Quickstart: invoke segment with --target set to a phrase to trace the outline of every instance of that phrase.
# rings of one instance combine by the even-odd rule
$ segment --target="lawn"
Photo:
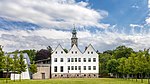
[[[131,80],[120,79],[108,78],[70,78],[68,79],[56,79],[42,80],[22,80],[21,82],[19,81],[14,82],[10,80],[8,81],[9,83],[7,84],[147,84],[147,80],[144,80],[144,83],[141,83],[141,82],[139,79],[137,83],[134,79],[133,81]],[[6,84],[5,81],[5,80],[0,79],[0,84]]]

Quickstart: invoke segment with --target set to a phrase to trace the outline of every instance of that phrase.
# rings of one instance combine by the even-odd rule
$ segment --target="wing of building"
[[[99,64],[98,55],[92,45],[90,43],[88,46],[83,53],[82,53],[78,47],[78,39],[76,35],[77,33],[75,29],[75,27],[72,32],[71,44],[71,48],[68,53],[66,53],[60,44],[59,44],[53,52],[51,56],[51,60],[48,61],[50,62],[45,62],[45,60],[38,62],[38,71],[35,75],[34,73],[34,78],[37,79],[54,78],[78,78],[82,77],[89,78],[98,77],[99,69]]]

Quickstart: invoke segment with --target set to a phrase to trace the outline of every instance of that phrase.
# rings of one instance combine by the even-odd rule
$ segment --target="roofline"
[[[60,43],[59,43],[55,49],[52,53],[53,54],[60,45],[61,49],[66,53],[64,54],[67,54],[64,50]]]
[[[93,44],[89,44],[87,47],[87,49],[83,52],[84,54],[86,50],[91,46],[96,53],[97,53],[93,46],[91,45]]]
[[[83,52],[81,52],[82,51],[78,48],[79,47],[74,44],[68,52],[68,54],[71,50],[73,46],[76,46],[78,50],[83,54]]]

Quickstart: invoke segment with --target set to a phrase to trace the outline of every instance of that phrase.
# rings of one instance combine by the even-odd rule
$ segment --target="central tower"
[[[74,44],[77,46],[78,46],[78,38],[76,36],[77,33],[75,27],[74,28],[72,32],[71,45],[72,48]]]

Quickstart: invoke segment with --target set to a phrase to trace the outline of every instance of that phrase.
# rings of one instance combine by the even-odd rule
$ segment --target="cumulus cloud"
[[[72,27],[73,24],[75,24],[80,27],[87,26],[92,26],[100,28],[106,28],[110,25],[108,24],[100,23],[101,19],[102,19],[106,16],[108,16],[108,13],[105,11],[99,11],[89,8],[91,7],[87,5],[90,3],[81,1],[82,2],[77,2],[74,0],[1,0],[0,3],[0,16],[7,17],[12,20],[23,21],[31,22],[39,25],[44,27],[51,28],[60,28],[67,29],[71,27]]]
[[[17,49],[21,50],[26,49],[33,49],[40,50],[41,48],[45,48],[50,45],[54,50],[59,43],[65,48],[70,49],[71,39],[70,41],[71,36],[71,32],[69,31],[60,31],[53,29],[38,29],[40,30],[29,31],[21,30],[19,33],[17,30],[5,31],[0,31],[0,44],[4,46],[4,50],[7,51],[13,51]],[[99,31],[95,31],[97,32],[93,33],[88,30],[84,30],[82,31],[78,31],[77,37],[79,38],[79,48],[83,51],[85,47],[91,44],[95,47],[96,50],[102,51],[110,49],[114,49],[116,47],[120,45],[125,45],[134,49],[137,50],[145,48],[149,48],[150,44],[150,33],[140,34],[141,33],[132,34],[128,34],[115,32],[111,32],[106,30],[105,32]]]

